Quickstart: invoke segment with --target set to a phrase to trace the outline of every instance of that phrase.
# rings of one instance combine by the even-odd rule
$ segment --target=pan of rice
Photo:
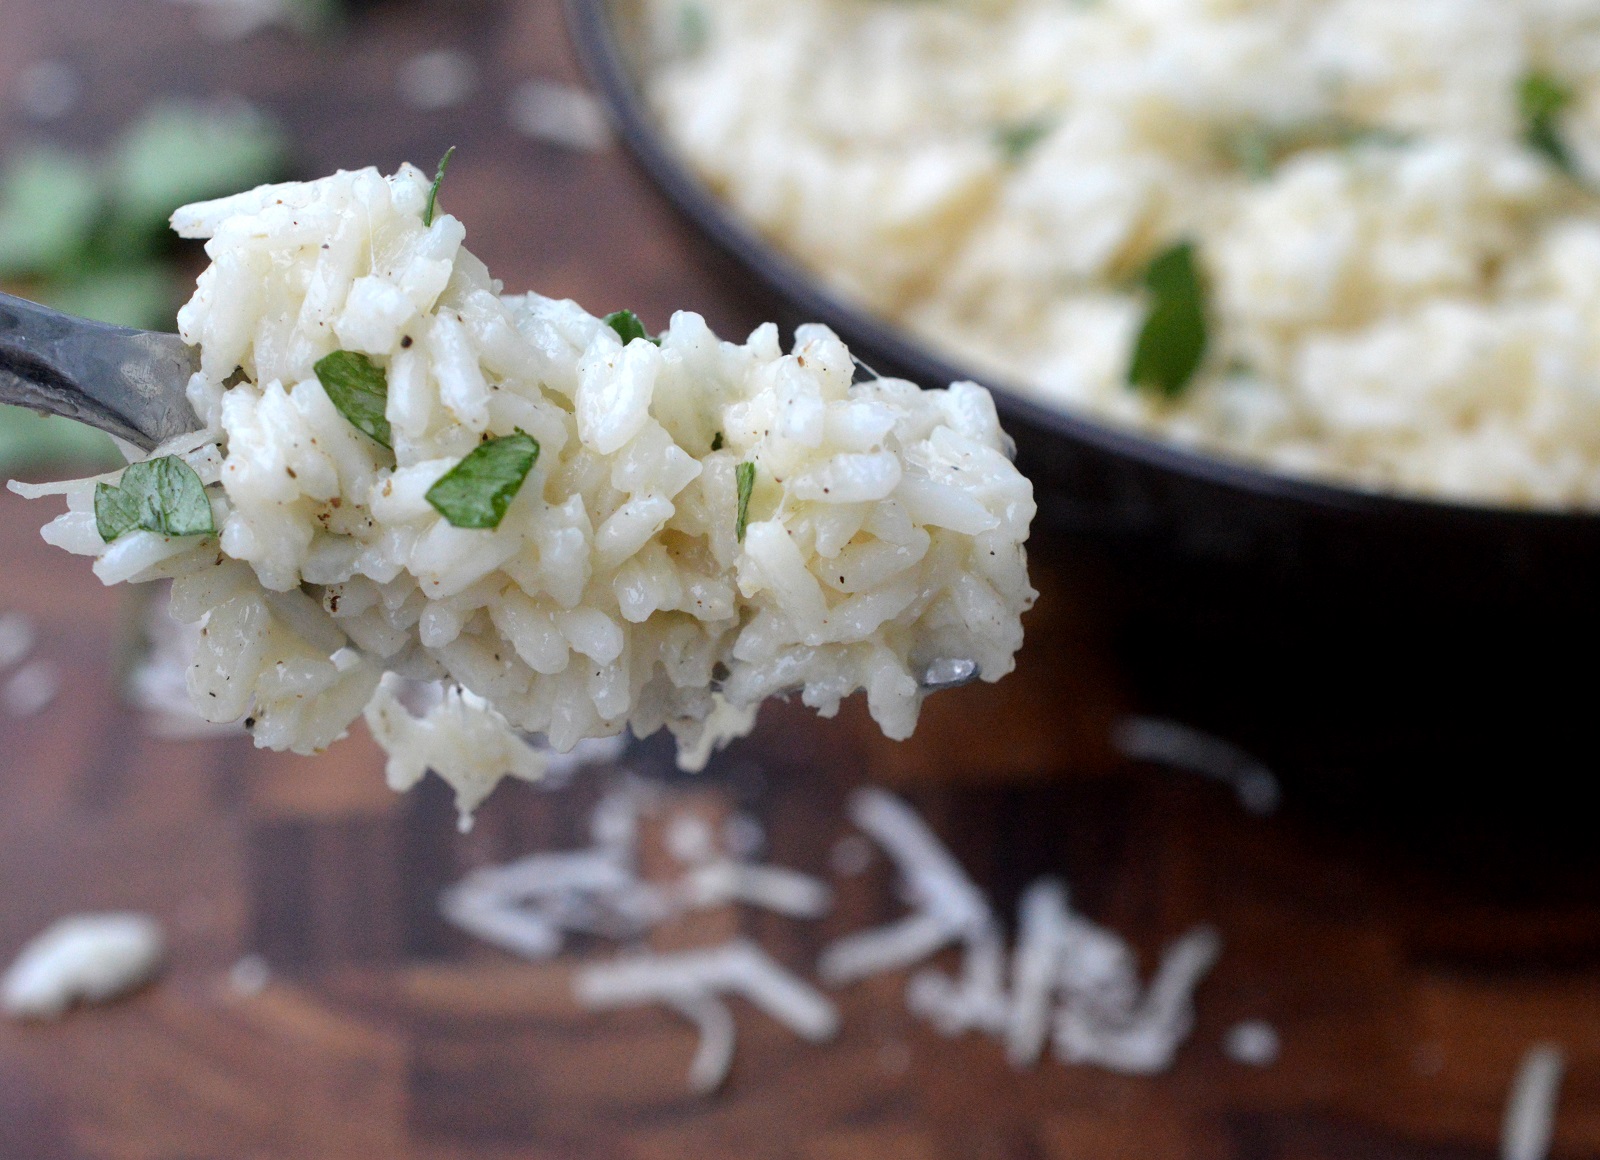
[[[874,367],[930,385],[973,377],[992,389],[1040,501],[1040,522],[1158,560],[1269,575],[1317,590],[1501,608],[1534,596],[1551,607],[1586,607],[1600,572],[1600,200],[1600,16],[1591,6],[1485,0],[1392,4],[1385,0],[1162,0],[961,0],[937,5],[865,0],[567,0],[572,38],[631,153],[683,213],[763,279],[793,316],[823,319]],[[1203,335],[1192,366],[1135,380],[1134,351],[1170,304],[1153,277],[1181,248]]]

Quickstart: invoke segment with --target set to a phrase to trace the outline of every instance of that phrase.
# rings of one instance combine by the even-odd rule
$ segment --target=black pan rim
[[[1600,512],[1486,505],[1378,491],[1279,474],[1243,461],[1204,454],[1038,402],[1002,382],[949,363],[891,323],[830,293],[816,276],[744,223],[678,158],[649,113],[620,50],[608,10],[610,0],[563,0],[568,31],[584,70],[599,93],[614,130],[637,163],[672,204],[721,249],[762,280],[797,311],[830,327],[853,344],[905,371],[918,384],[978,381],[993,393],[1002,416],[1075,443],[1244,498],[1304,504],[1330,517],[1439,524],[1572,528],[1587,524],[1600,528]]]

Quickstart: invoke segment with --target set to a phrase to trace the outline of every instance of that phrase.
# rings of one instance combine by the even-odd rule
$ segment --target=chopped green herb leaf
[[[748,523],[749,505],[755,481],[756,469],[754,462],[742,462],[736,468],[737,505],[736,528],[736,537],[739,542],[744,540]]]
[[[723,432],[719,431],[714,434],[710,447],[711,451],[716,451],[721,450],[724,444]]]
[[[1574,176],[1576,172],[1574,162],[1558,131],[1559,118],[1576,97],[1571,88],[1547,73],[1536,71],[1523,76],[1518,89],[1519,106],[1525,129],[1524,140],[1529,147],[1543,154],[1565,173]]]
[[[536,461],[540,450],[537,441],[519,430],[514,434],[490,440],[477,446],[429,489],[425,498],[451,525],[462,528],[489,529],[497,527]]]
[[[437,196],[445,176],[448,164],[456,148],[453,144],[445,152],[439,162],[434,180],[430,188],[422,219],[425,226],[431,227],[435,212]]]
[[[996,127],[993,134],[995,143],[1006,163],[1010,165],[1019,164],[1049,133],[1054,126],[1054,118],[1036,117],[1030,119]]]
[[[1208,343],[1204,288],[1197,265],[1195,244],[1184,240],[1156,256],[1147,267],[1143,280],[1151,301],[1137,339],[1128,374],[1129,385],[1158,392],[1170,399],[1180,395],[1200,365]]]
[[[625,346],[635,339],[642,338],[658,346],[660,345],[660,339],[649,335],[638,316],[632,310],[619,310],[608,315],[602,320],[617,333]]]
[[[108,544],[127,532],[141,529],[168,536],[214,535],[216,530],[210,505],[198,475],[186,462],[175,456],[164,456],[152,460],[131,464],[124,470],[119,484],[98,483],[95,490],[94,505],[97,531]]]
[[[334,406],[352,425],[386,448],[392,446],[391,426],[385,415],[387,402],[387,383],[385,371],[365,355],[341,350],[327,355],[314,365],[314,372]]]

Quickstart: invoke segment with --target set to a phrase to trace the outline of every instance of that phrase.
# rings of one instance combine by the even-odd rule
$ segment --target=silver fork
[[[148,451],[164,440],[201,426],[184,393],[188,381],[199,365],[199,350],[185,345],[179,335],[117,327],[69,315],[0,292],[0,401],[81,421]]]

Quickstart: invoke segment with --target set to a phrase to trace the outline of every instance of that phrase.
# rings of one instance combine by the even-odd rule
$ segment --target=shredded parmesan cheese
[[[1556,1109],[1565,1064],[1562,1051],[1554,1044],[1538,1044],[1527,1052],[1513,1081],[1503,1123],[1501,1152],[1503,1160],[1546,1160],[1553,1133]]]
[[[161,967],[165,953],[165,941],[158,923],[145,915],[119,912],[76,915],[61,919],[26,945],[0,982],[0,1010],[16,1018],[51,1019],[61,1017],[75,1002],[103,1003],[133,990],[150,980]]]

